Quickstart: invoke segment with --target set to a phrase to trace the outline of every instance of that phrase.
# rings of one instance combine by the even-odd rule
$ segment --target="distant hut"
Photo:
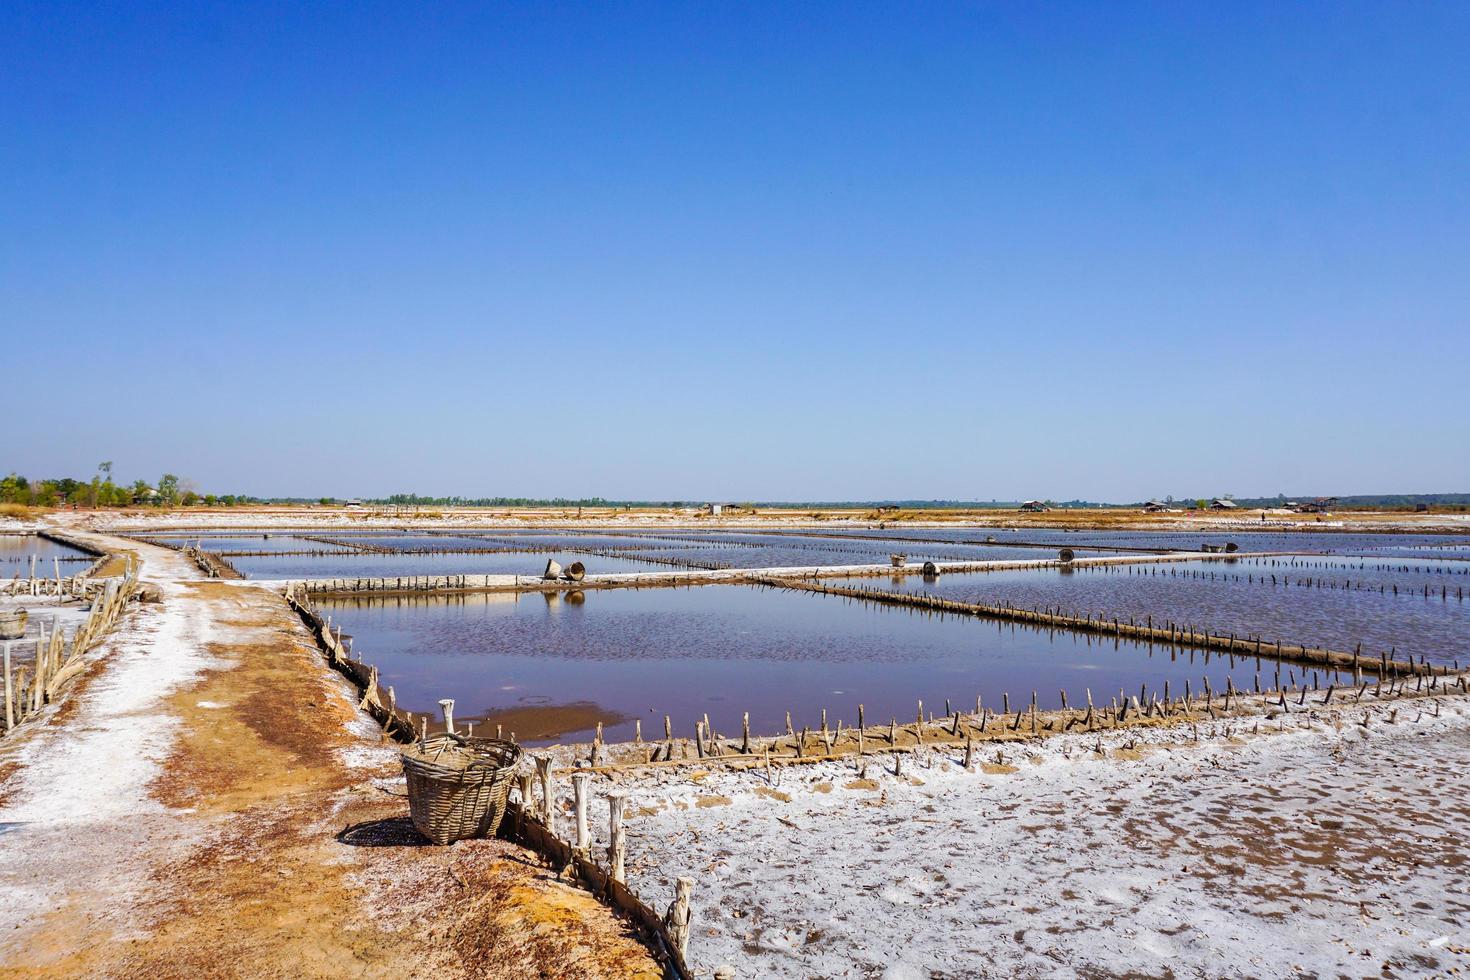
[[[1313,500],[1299,504],[1294,508],[1297,513],[1326,513],[1336,508],[1338,501],[1337,497],[1318,497]]]
[[[1142,510],[1149,513],[1155,513],[1167,510],[1166,505],[1162,502],[1155,500],[1150,500],[1143,505]]]
[[[1022,503],[1019,508],[1020,512],[1028,512],[1032,513],[1041,512],[1045,512],[1050,509],[1044,502],[1036,500],[1029,500]]]
[[[1209,505],[1209,509],[1214,510],[1231,510],[1238,509],[1238,505],[1232,500],[1221,498],[1217,498],[1210,501]]]

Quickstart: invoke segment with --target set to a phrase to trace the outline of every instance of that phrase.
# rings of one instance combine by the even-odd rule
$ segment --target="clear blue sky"
[[[128,480],[174,470],[217,492],[352,495],[397,492],[679,498],[1138,498],[1166,494],[1470,491],[1466,398],[1470,337],[1470,8],[1465,3],[529,4],[9,4],[0,5],[0,269],[6,425],[0,470],[86,475],[105,458]]]

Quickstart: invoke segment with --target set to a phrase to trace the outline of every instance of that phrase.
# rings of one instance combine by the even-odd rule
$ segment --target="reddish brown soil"
[[[173,750],[147,792],[187,826],[194,845],[148,862],[133,892],[131,915],[150,924],[147,929],[110,930],[108,910],[84,896],[46,912],[25,943],[0,946],[0,976],[213,977],[659,977],[659,967],[628,926],[586,892],[556,878],[533,854],[501,841],[470,841],[443,848],[425,845],[406,822],[406,800],[377,787],[398,774],[394,752],[374,752],[375,740],[345,727],[360,720],[345,684],[325,667],[308,634],[279,596],[263,590],[202,581],[167,601],[204,603],[227,641],[207,645],[219,666],[167,700],[176,728]],[[25,776],[24,767],[9,762],[0,777],[0,794]],[[75,720],[64,708],[47,725]]]

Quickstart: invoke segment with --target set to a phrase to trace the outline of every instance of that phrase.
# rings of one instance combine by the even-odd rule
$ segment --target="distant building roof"
[[[1239,506],[1232,500],[1221,498],[1212,499],[1209,505],[1211,509],[1235,509]]]

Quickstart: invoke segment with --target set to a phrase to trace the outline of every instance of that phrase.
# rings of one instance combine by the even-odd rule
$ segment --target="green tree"
[[[0,480],[0,502],[25,504],[29,502],[29,489],[26,479],[12,472]]]
[[[179,499],[179,477],[171,473],[165,473],[160,479],[157,488],[160,504],[166,506],[173,506],[177,504]]]

